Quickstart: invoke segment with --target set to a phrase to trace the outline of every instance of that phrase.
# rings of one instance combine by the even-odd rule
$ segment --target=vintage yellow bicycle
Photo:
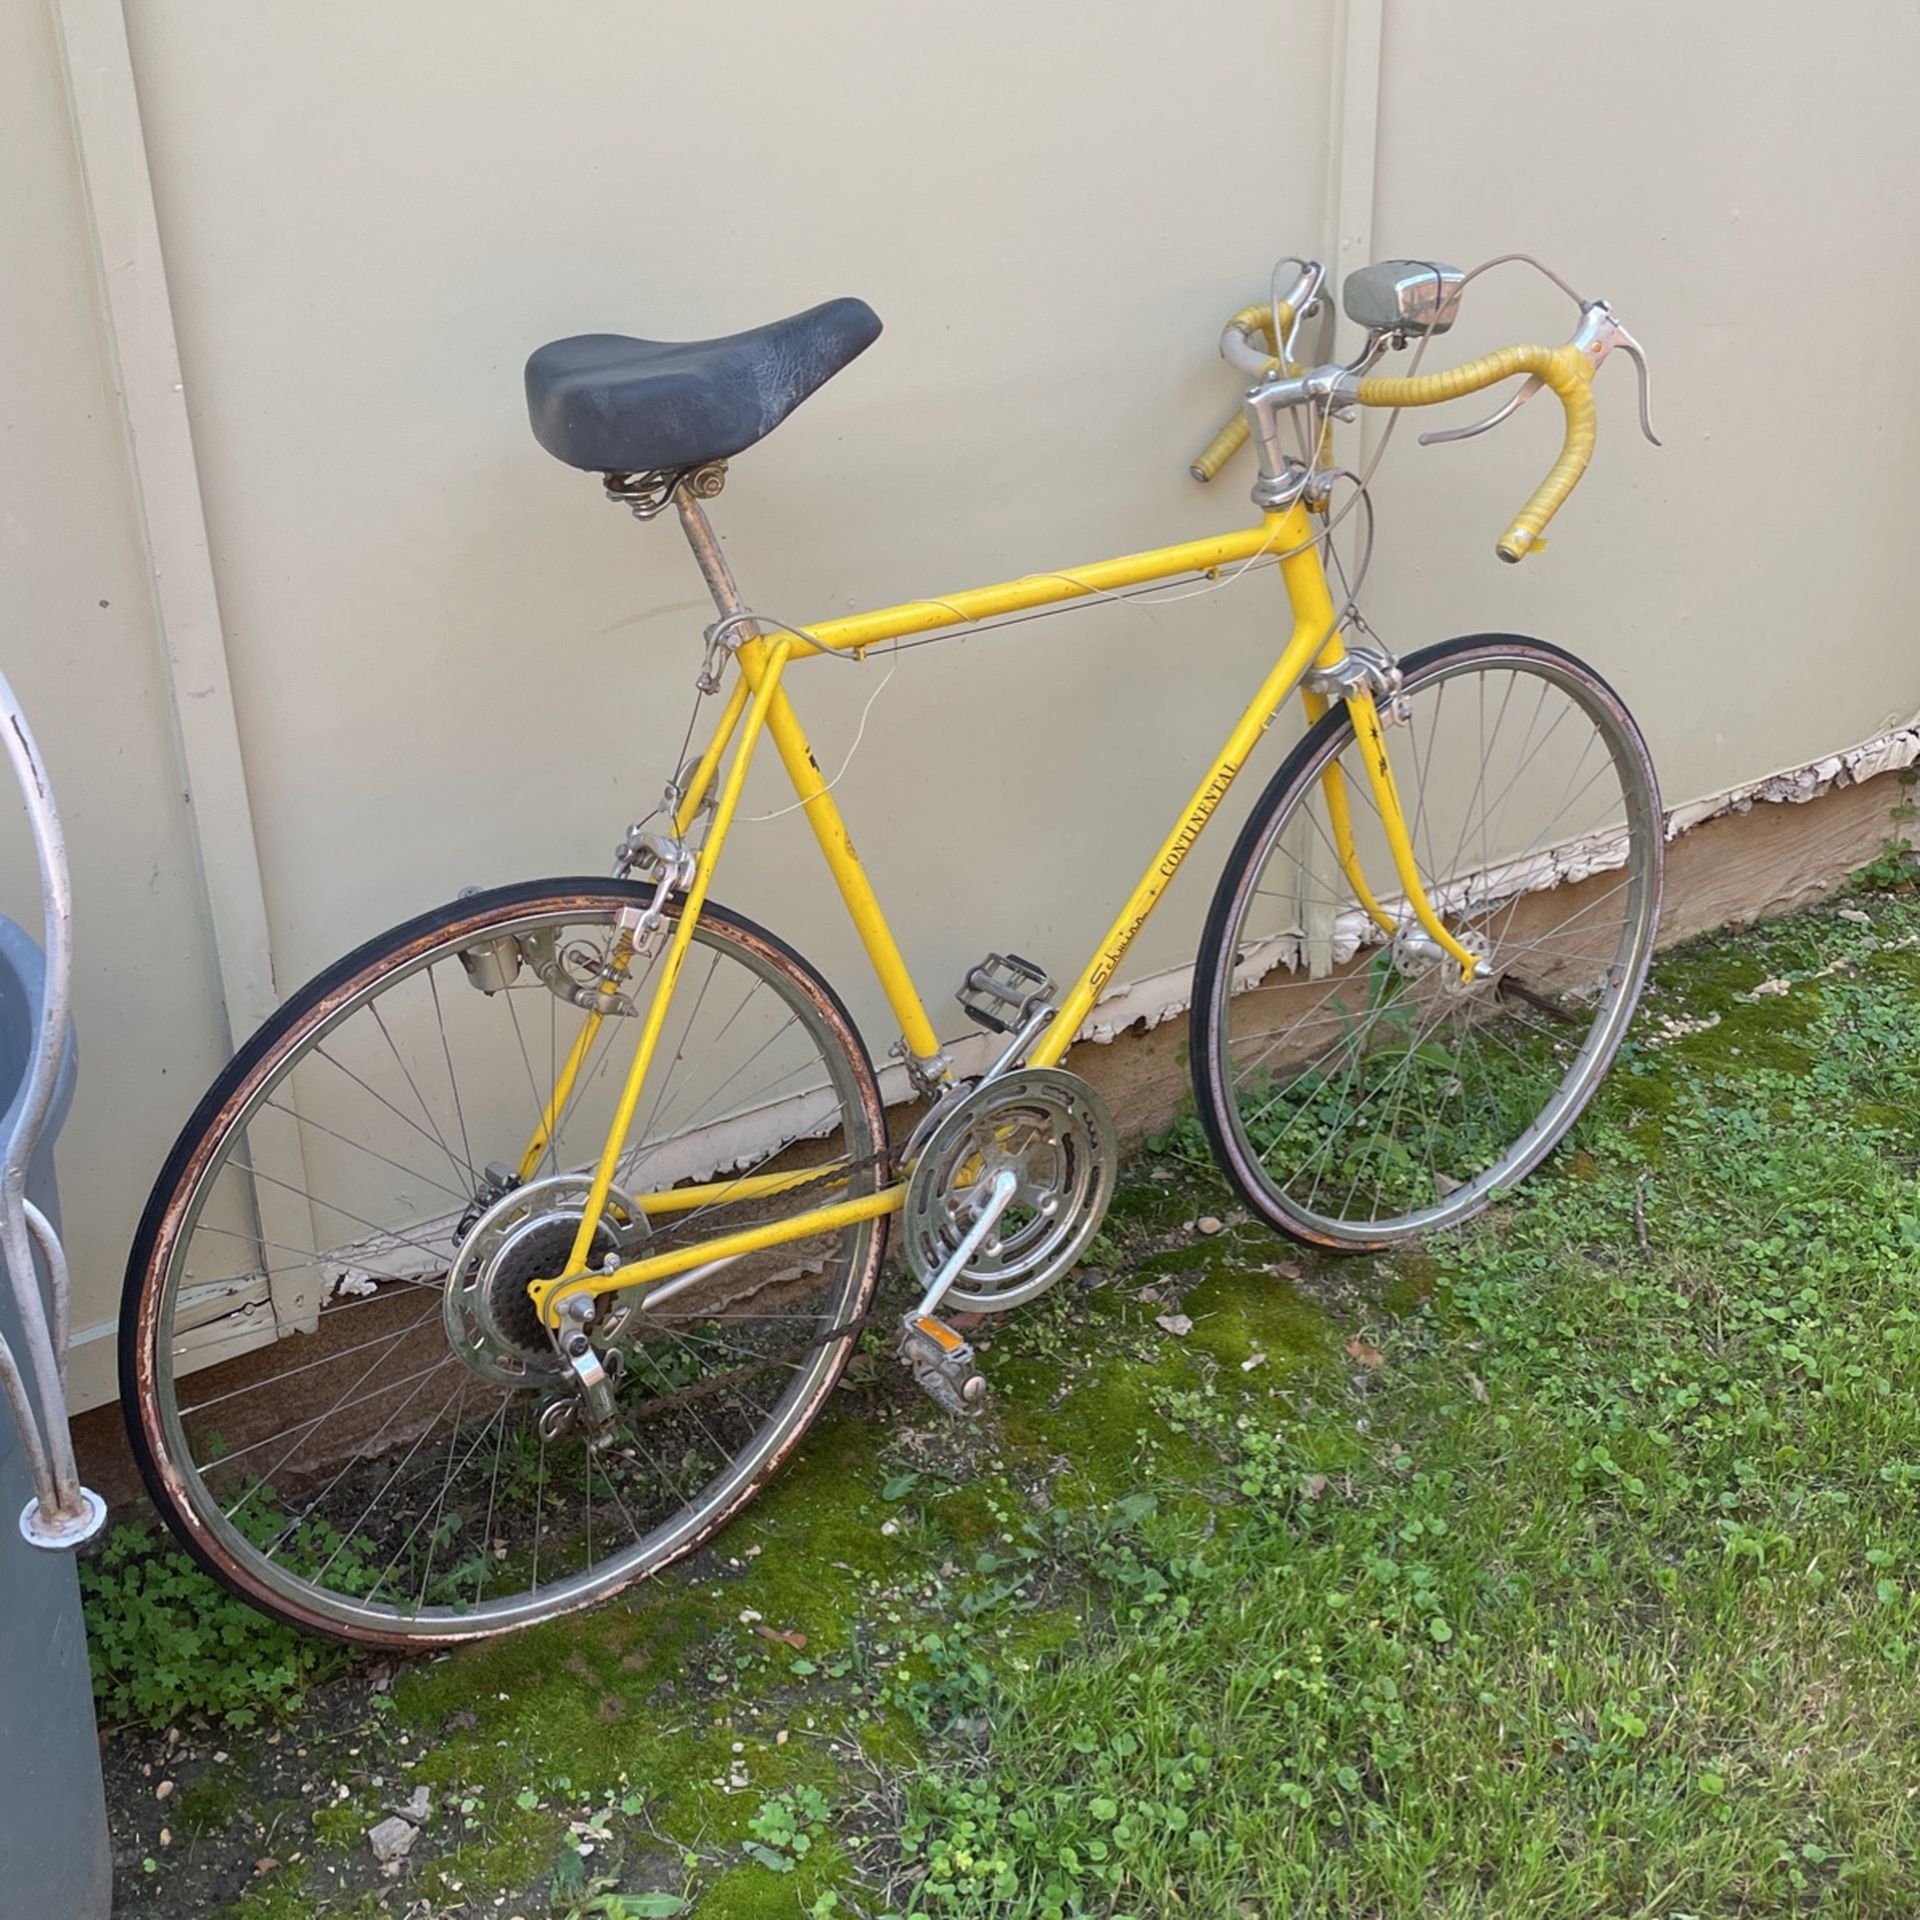
[[[1616,346],[1644,359],[1604,302],[1586,301],[1567,345],[1512,348],[1442,373],[1381,376],[1381,357],[1447,329],[1468,276],[1431,262],[1386,262],[1348,277],[1343,304],[1367,340],[1355,363],[1303,366],[1305,337],[1331,315],[1320,267],[1300,261],[1288,291],[1233,317],[1221,348],[1249,381],[1242,406],[1193,467],[1206,479],[1249,437],[1258,456],[1255,523],[1215,537],[810,625],[787,625],[742,595],[706,519],[730,458],[757,441],[877,336],[875,315],[848,299],[724,340],[679,345],[591,335],[540,348],[526,372],[535,435],[644,519],[675,513],[716,601],[698,687],[720,704],[706,749],[676,768],[661,810],[626,834],[613,877],[538,881],[469,894],[365,944],[304,988],[243,1047],[189,1120],[154,1189],[129,1262],[121,1377],[135,1448],[158,1506],[201,1561],[242,1595],[294,1623],[361,1642],[420,1646],[499,1632],[599,1600],[706,1541],[791,1454],[866,1326],[886,1324],[921,1383],[954,1410],[973,1408],[984,1386],[947,1310],[1002,1311],[1058,1282],[1096,1234],[1114,1182],[1115,1131],[1099,1095],[1062,1064],[1154,907],[1292,692],[1308,724],[1254,807],[1221,876],[1193,974],[1192,1057],[1197,1104],[1223,1168],[1253,1209],[1283,1231],[1332,1248],[1382,1248],[1464,1219],[1523,1177],[1569,1128],[1618,1047],[1646,974],[1658,907],[1663,829],[1652,764],[1628,711],[1589,667],[1536,639],[1478,635],[1394,659],[1328,579],[1335,536],[1366,492],[1331,467],[1329,424],[1355,409],[1417,407],[1524,380],[1492,424],[1543,388],[1565,409],[1563,452],[1497,547],[1508,561],[1529,553],[1582,474],[1593,443],[1592,375]],[[959,1001],[996,1039],[982,1072],[956,1074],[853,846],[789,696],[795,669],[1047,609],[1273,567],[1292,611],[1286,642],[1093,954],[1063,991],[1035,961],[996,953],[970,971]],[[891,1008],[911,1100],[890,1108],[867,1048],[835,991],[791,946],[709,895],[762,740],[779,756]],[[913,1295],[882,1313],[871,1305],[891,1232]]]

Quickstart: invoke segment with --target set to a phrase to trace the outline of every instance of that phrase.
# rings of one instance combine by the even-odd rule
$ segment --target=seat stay
[[[632,1059],[582,1213],[561,1281],[584,1273],[617,1166],[625,1146],[679,976],[695,932],[713,872],[735,814],[753,752],[789,655],[789,642],[776,641],[764,663],[761,682],[746,709],[740,739],[719,794],[712,831],[700,855],[657,976]]]

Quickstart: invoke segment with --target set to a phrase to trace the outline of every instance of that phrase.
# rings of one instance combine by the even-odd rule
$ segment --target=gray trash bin
[[[106,1920],[111,1906],[111,1860],[85,1636],[74,1555],[37,1550],[23,1538],[18,1522],[34,1493],[19,1435],[0,1400],[0,1920]],[[0,918],[0,1096],[9,1100],[0,1124],[0,1142],[12,1135],[36,1038],[44,983],[43,955],[34,940],[13,922]],[[70,1028],[53,1102],[28,1170],[27,1197],[58,1226],[52,1147],[72,1094],[76,1061]],[[0,1334],[19,1355],[27,1349],[9,1287],[0,1282]]]

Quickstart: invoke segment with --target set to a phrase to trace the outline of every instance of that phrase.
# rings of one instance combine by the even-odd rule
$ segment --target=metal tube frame
[[[79,1547],[106,1523],[105,1502],[79,1483],[65,1395],[65,1350],[70,1317],[68,1269],[63,1250],[49,1220],[25,1198],[28,1167],[51,1108],[65,1044],[70,1003],[72,903],[63,835],[40,753],[10,685],[0,676],[0,733],[25,805],[42,881],[44,986],[33,1053],[17,1118],[0,1154],[0,1252],[18,1312],[34,1389],[30,1395],[18,1358],[0,1338],[0,1387],[21,1433],[35,1495],[19,1518],[20,1531],[31,1544],[56,1551]],[[34,1255],[37,1247],[48,1265],[51,1318],[43,1301]]]
[[[719,798],[653,996],[565,1272],[530,1284],[529,1293],[545,1323],[558,1327],[566,1301],[661,1282],[699,1266],[897,1211],[905,1195],[900,1181],[876,1193],[815,1208],[698,1246],[636,1259],[607,1271],[587,1270],[594,1226],[620,1157],[677,973],[730,827],[748,764],[763,732],[772,739],[915,1062],[941,1063],[936,1033],[781,682],[790,663],[829,652],[855,654],[900,638],[1186,575],[1212,573],[1275,554],[1293,616],[1290,636],[1193,795],[1028,1057],[1033,1066],[1056,1066],[1283,703],[1311,670],[1336,668],[1347,658],[1309,512],[1297,502],[1240,531],[819,623],[798,631],[759,632],[700,503],[682,487],[674,497],[681,524],[733,642],[741,677],[680,802],[675,832],[687,833],[719,779]],[[1372,692],[1358,684],[1346,697],[1407,908],[1470,980],[1477,962],[1442,925],[1421,884]],[[776,1193],[794,1174],[751,1176],[699,1190],[702,1200]],[[1349,834],[1342,834],[1337,856],[1368,910],[1385,924],[1389,919],[1368,888]],[[599,1018],[591,1016],[548,1107],[558,1112]],[[689,1194],[666,1191],[632,1196],[647,1213],[685,1210]],[[1310,721],[1326,711],[1326,698],[1302,690]],[[545,1117],[527,1158],[536,1162],[552,1121]]]

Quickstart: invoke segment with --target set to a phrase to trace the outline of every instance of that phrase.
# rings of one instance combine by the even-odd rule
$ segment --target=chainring
[[[913,1165],[901,1217],[910,1272],[923,1285],[941,1268],[973,1224],[998,1172],[1011,1169],[1018,1183],[1011,1203],[944,1296],[945,1303],[968,1311],[997,1313],[1032,1300],[1066,1274],[1093,1240],[1104,1218],[1115,1184],[1117,1140],[1111,1116],[1099,1094],[1080,1077],[1056,1068],[1016,1069],[965,1094],[933,1130]]]

